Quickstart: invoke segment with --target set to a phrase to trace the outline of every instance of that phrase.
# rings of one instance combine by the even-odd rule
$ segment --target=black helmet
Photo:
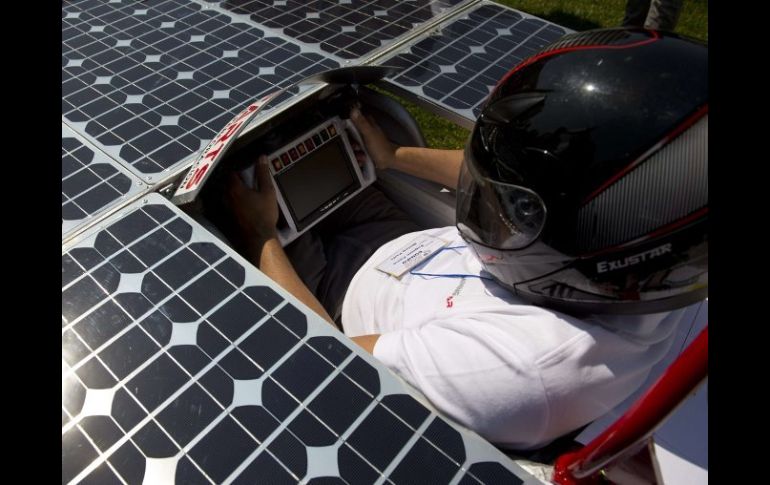
[[[671,34],[639,29],[605,29],[569,35],[513,68],[498,84],[485,103],[467,146],[458,186],[457,227],[488,272],[503,286],[530,301],[573,313],[651,313],[671,310],[706,298],[708,282],[708,168],[708,56],[706,46]]]

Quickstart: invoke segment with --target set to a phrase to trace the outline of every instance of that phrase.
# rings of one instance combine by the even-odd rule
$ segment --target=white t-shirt
[[[419,234],[429,234],[449,241],[448,247],[464,246],[458,249],[445,249],[413,271],[441,275],[480,275],[482,267],[453,226],[405,235],[383,246],[361,268],[352,280],[343,303],[342,322],[346,335],[381,334],[374,348],[374,356],[418,389],[441,411],[498,445],[518,449],[537,448],[568,432],[594,420],[622,401],[644,382],[651,367],[667,353],[683,311],[646,315],[601,316],[583,320],[527,303],[491,281],[472,277],[420,276],[408,273],[398,279],[374,268]]]

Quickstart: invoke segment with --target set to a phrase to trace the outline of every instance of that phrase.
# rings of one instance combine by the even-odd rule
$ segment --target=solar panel
[[[496,83],[515,65],[571,31],[564,28],[516,10],[485,1],[457,18],[442,23],[437,31],[417,39],[378,63],[400,68],[400,72],[386,81],[437,106],[454,120],[467,127],[471,128],[480,111],[480,106]]]
[[[161,174],[167,175],[198,150],[245,105],[261,96],[314,73],[338,67],[339,63],[311,48],[265,32],[226,13],[183,0],[112,0],[108,2],[85,0],[62,3],[62,121],[148,182],[155,183]]]
[[[253,21],[268,28],[279,30],[286,35],[307,44],[316,45],[324,52],[335,55],[343,59],[361,59],[394,42],[399,38],[429,21],[446,14],[453,8],[470,2],[466,0],[412,0],[408,1],[386,0],[319,0],[311,1],[289,0],[226,0],[219,2],[221,6],[235,13],[249,15]]]
[[[146,188],[144,184],[119,164],[115,162],[95,147],[70,130],[66,125],[62,124],[62,238],[64,239],[103,213],[123,203]]]
[[[161,196],[152,193],[83,233],[65,247],[62,257],[62,483],[86,481],[140,483],[246,482],[375,483],[393,482],[520,483],[529,475],[490,445],[469,432],[455,428],[417,401],[393,375],[346,339]]]

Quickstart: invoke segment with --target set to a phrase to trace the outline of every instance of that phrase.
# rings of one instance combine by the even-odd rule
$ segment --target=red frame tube
[[[623,457],[627,453],[638,451],[638,447],[646,441],[667,417],[708,375],[708,327],[706,327],[692,343],[671,365],[647,392],[622,416],[600,435],[578,451],[564,454],[557,459],[554,466],[553,482],[562,485],[572,485],[596,483],[601,469]]]

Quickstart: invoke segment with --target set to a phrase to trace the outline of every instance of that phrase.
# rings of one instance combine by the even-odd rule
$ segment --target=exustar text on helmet
[[[657,247],[634,255],[628,256],[621,260],[602,261],[597,263],[597,272],[600,273],[616,270],[641,263],[648,259],[651,259],[671,252],[671,243],[667,243]]]

